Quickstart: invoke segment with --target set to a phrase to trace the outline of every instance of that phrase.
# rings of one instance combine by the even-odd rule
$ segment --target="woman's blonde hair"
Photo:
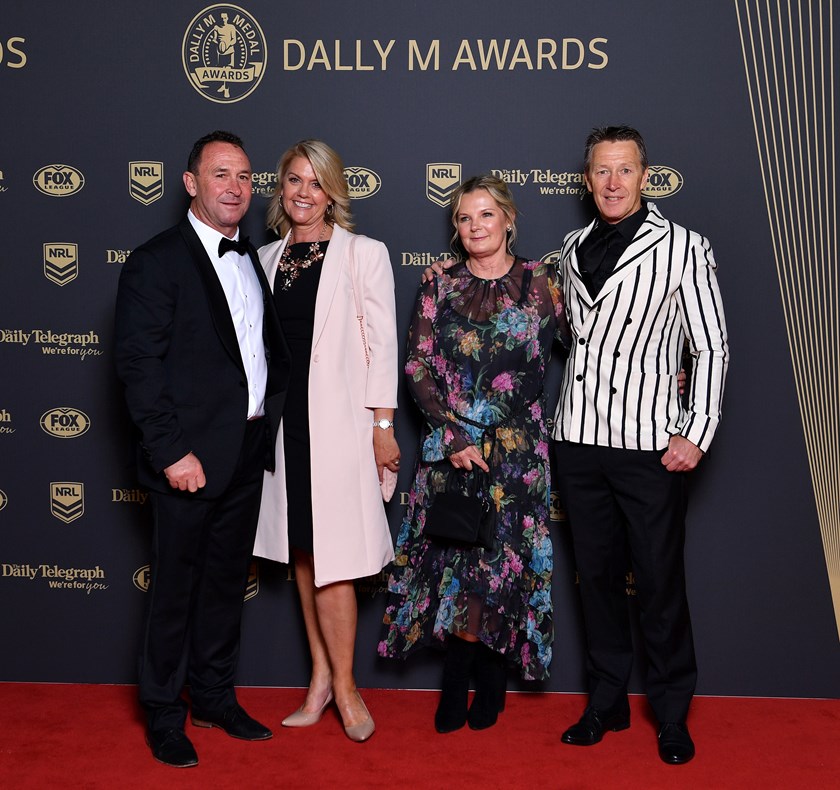
[[[507,251],[512,254],[517,236],[516,222],[517,212],[516,206],[507,184],[499,178],[491,174],[480,174],[469,179],[458,187],[450,199],[451,219],[454,230],[450,240],[450,247],[459,259],[466,259],[468,256],[460,241],[457,218],[463,196],[469,193],[482,189],[486,190],[498,205],[511,229],[507,233]]]
[[[277,183],[267,211],[267,226],[283,238],[292,225],[283,207],[282,201],[283,181],[291,162],[298,157],[306,158],[310,163],[321,186],[331,203],[324,218],[327,222],[341,227],[348,231],[353,231],[353,226],[348,186],[342,161],[336,151],[323,141],[309,139],[298,142],[283,154],[277,166]]]

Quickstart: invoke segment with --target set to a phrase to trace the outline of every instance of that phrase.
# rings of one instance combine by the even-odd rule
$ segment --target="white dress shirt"
[[[188,217],[208,255],[224,291],[235,330],[248,384],[248,408],[247,419],[263,416],[267,376],[267,365],[263,334],[263,295],[257,275],[249,256],[230,250],[220,258],[218,253],[219,243],[224,235],[203,223],[189,209]],[[238,229],[234,238],[238,241],[239,233]]]

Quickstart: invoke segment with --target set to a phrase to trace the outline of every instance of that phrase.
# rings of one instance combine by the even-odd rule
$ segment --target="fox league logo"
[[[221,103],[231,103],[239,101],[254,91],[263,77],[267,60],[267,52],[265,36],[256,19],[238,5],[216,4],[203,9],[192,20],[186,30],[182,45],[182,58],[184,70],[193,88],[210,101]]]

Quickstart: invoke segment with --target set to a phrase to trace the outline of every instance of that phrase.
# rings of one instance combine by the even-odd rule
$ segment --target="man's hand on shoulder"
[[[691,471],[696,467],[703,456],[703,452],[694,444],[681,435],[676,435],[671,437],[668,448],[662,457],[661,462],[669,472],[686,472]]]
[[[439,259],[435,261],[428,267],[424,271],[421,281],[424,284],[432,281],[436,275],[441,275],[446,270],[455,264],[455,260],[451,258],[449,259]]]
[[[177,489],[193,493],[207,485],[201,461],[191,452],[178,461],[163,470],[171,487]]]

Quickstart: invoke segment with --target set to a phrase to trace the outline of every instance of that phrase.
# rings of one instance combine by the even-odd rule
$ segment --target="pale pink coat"
[[[335,225],[323,263],[315,307],[313,343],[309,366],[309,406],[315,586],[377,574],[395,555],[383,504],[373,452],[373,408],[397,407],[398,359],[393,274],[387,248],[379,241],[356,235],[355,260],[356,278],[364,298],[363,307],[371,363],[367,366],[352,290],[349,268],[349,244],[353,235]],[[254,555],[288,563],[289,553],[283,432],[281,426],[276,443],[277,471],[265,475]],[[288,237],[260,248],[260,260],[273,290],[277,263]]]

